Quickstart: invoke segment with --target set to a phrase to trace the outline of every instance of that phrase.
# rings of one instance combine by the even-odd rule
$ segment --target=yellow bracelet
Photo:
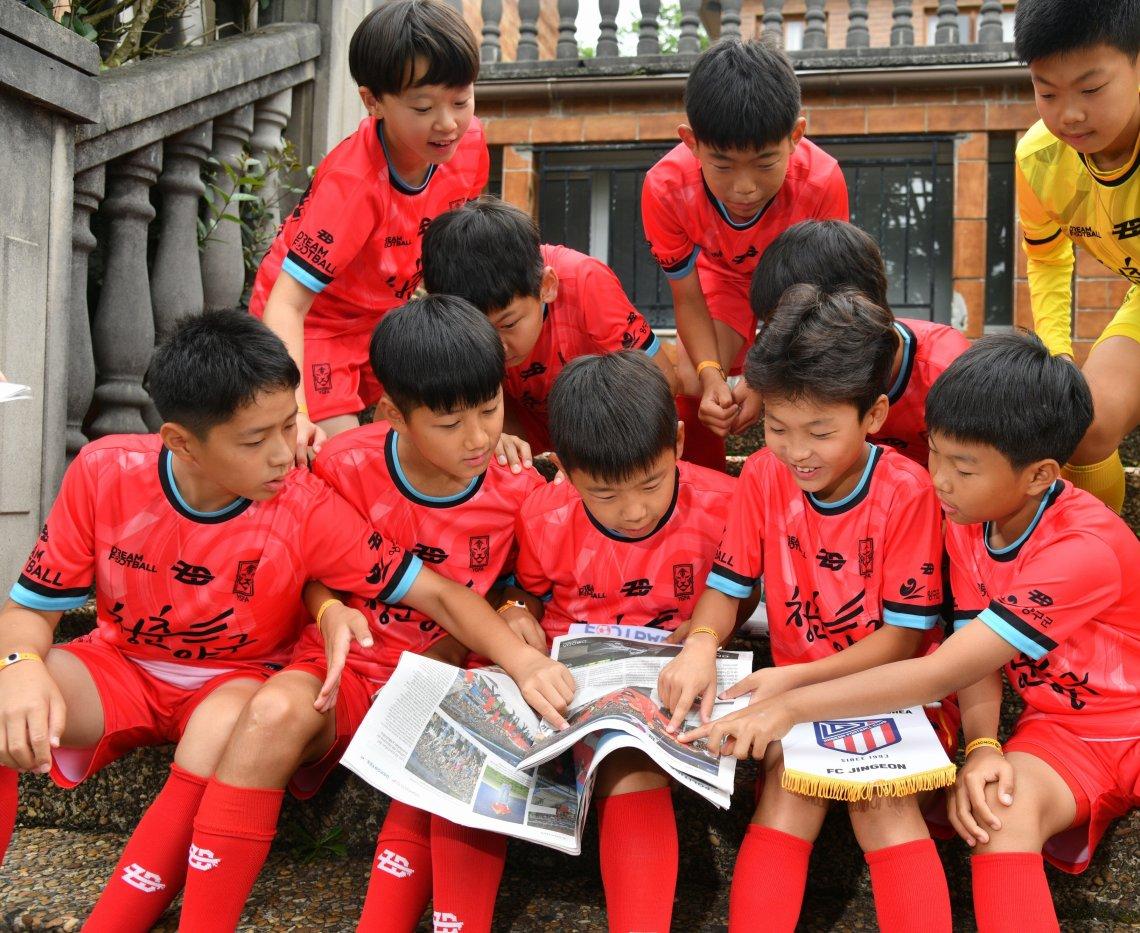
[[[518,600],[507,600],[498,607],[496,611],[498,614],[502,614],[506,609],[514,608],[527,609],[527,606],[525,602]]]
[[[702,361],[697,364],[696,371],[698,378],[705,369],[712,368],[716,369],[723,379],[727,379],[724,369],[718,360],[707,359]]]
[[[308,412],[307,404],[303,402],[297,404],[297,410],[299,414],[303,414],[307,416]]]
[[[719,646],[721,639],[720,635],[714,628],[703,626],[690,630],[686,637],[686,641],[694,635],[699,634],[708,634],[713,636]]]
[[[990,747],[998,751],[999,753],[1004,754],[1001,743],[996,738],[977,738],[966,745],[965,756],[967,756],[973,751],[981,747]]]
[[[36,661],[42,663],[43,660],[41,656],[32,652],[21,652],[17,651],[0,658],[0,670],[22,661]]]
[[[315,616],[316,626],[319,634],[323,635],[321,627],[323,616],[330,606],[341,603],[340,599],[334,598],[329,598],[322,602],[319,607]]]

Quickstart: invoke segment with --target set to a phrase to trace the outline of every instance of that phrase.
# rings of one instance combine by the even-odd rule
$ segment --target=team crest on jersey
[[[321,394],[330,394],[332,387],[332,366],[328,363],[314,363],[312,366],[312,373],[313,387],[315,391]]]
[[[859,572],[862,577],[869,577],[873,575],[874,563],[874,542],[872,537],[859,539],[858,554]]]
[[[824,721],[815,723],[814,727],[817,744],[821,747],[846,754],[865,755],[901,742],[901,736],[893,718],[877,718],[879,719]]]
[[[490,550],[489,535],[477,535],[469,537],[469,569],[473,571],[483,571],[488,567],[490,559]]]
[[[184,584],[194,586],[206,586],[214,580],[214,575],[207,567],[200,565],[193,565],[183,560],[178,560],[171,568],[175,580]]]
[[[694,568],[692,562],[683,564],[674,564],[673,569],[674,598],[683,599],[693,597],[695,590]]]
[[[243,560],[238,561],[233,590],[234,594],[243,601],[249,600],[254,594],[254,575],[258,564],[258,560]]]

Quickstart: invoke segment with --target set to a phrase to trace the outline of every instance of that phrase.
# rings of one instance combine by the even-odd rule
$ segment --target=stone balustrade
[[[203,310],[237,306],[245,285],[240,224],[224,219],[216,223],[200,250],[197,230],[205,189],[202,170],[212,166],[215,197],[225,199],[234,193],[235,177],[242,175],[246,152],[263,161],[280,154],[295,89],[312,80],[321,40],[318,25],[282,24],[109,71],[99,76],[99,119],[76,130],[68,357],[66,452],[69,459],[88,440],[108,434],[143,432],[157,428],[157,417],[142,384],[156,342],[183,317]],[[102,260],[102,280],[93,309],[89,306],[88,260],[97,249]],[[271,177],[261,195],[272,204],[276,180]]]

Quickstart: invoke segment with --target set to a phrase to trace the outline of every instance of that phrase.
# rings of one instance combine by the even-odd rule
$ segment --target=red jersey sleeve
[[[742,599],[750,595],[763,572],[763,543],[765,515],[764,510],[762,466],[758,455],[753,455],[745,464],[737,483],[733,503],[721,543],[717,550],[707,581],[708,586],[733,598]]]
[[[422,561],[376,530],[343,498],[322,482],[307,513],[301,536],[308,576],[321,581],[331,588],[392,604],[402,599],[422,569]]]
[[[819,219],[835,219],[849,222],[849,197],[845,178],[840,167],[836,164],[822,192],[822,196],[815,215]]]
[[[1027,559],[1007,591],[989,594],[991,601],[977,616],[1010,644],[1035,661],[1039,660],[1120,599],[1123,592],[1119,557],[1105,541],[1091,535],[1075,532],[1060,537]]]
[[[660,344],[643,315],[631,304],[616,275],[609,267],[597,260],[586,259],[580,278],[579,292],[589,300],[589,308],[585,313],[585,325],[592,341],[603,353],[626,349],[641,349],[653,357],[660,349]]]
[[[520,588],[540,599],[548,599],[554,586],[543,565],[539,549],[540,543],[534,538],[535,524],[533,517],[529,515],[525,504],[520,511],[516,527],[516,537],[518,549],[515,564],[515,579]]]
[[[659,164],[646,175],[642,188],[641,205],[643,228],[653,256],[669,279],[682,279],[694,271],[699,248],[691,239],[670,205],[666,205],[664,197],[668,186],[667,179],[662,177],[664,167]]]
[[[94,473],[96,465],[92,457],[81,452],[66,472],[59,492],[37,541],[17,581],[11,589],[10,596],[13,601],[28,608],[44,611],[64,611],[80,607],[85,603],[95,578],[95,491],[97,485]]]
[[[480,123],[479,138],[480,152],[475,181],[469,193],[469,199],[473,200],[481,195],[486,187],[489,179],[490,163],[489,151],[486,143],[485,134]]]
[[[375,180],[366,176],[334,169],[322,176],[319,169],[309,193],[298,206],[299,224],[287,246],[287,253],[282,265],[283,270],[309,290],[318,293],[328,286],[342,269],[353,260],[373,234],[380,221],[381,210]]]
[[[891,504],[886,530],[886,540],[881,543],[883,567],[883,622],[898,626],[920,629],[931,629],[939,622],[942,597],[942,512],[932,485],[927,481],[917,490],[908,490],[905,499],[900,495]]]

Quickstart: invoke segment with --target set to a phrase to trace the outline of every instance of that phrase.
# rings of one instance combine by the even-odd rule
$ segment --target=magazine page
[[[468,671],[405,652],[394,674],[376,698],[340,762],[367,782],[395,799],[461,824],[527,839],[572,854],[578,854],[584,815],[583,790],[587,783],[586,762],[577,763],[570,752],[548,760],[536,769],[521,771],[519,765],[540,732],[539,719],[523,699],[513,681],[497,668]]]

